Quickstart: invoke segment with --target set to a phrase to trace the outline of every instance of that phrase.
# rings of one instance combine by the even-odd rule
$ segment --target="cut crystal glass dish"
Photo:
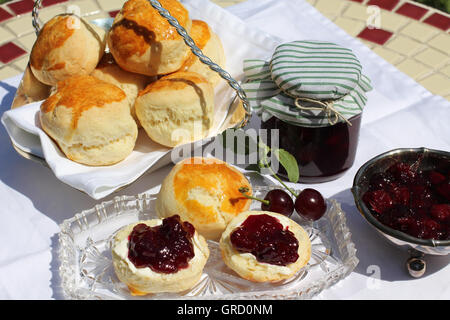
[[[64,221],[61,225],[59,254],[60,264],[60,274],[65,297],[69,299],[221,299],[309,299],[344,278],[353,271],[358,263],[355,246],[351,240],[351,235],[346,224],[345,214],[336,200],[327,200],[328,206],[326,214],[319,220],[313,223],[302,219],[294,212],[293,217],[309,234],[312,245],[312,252],[310,262],[293,277],[287,280],[275,283],[254,283],[241,278],[226,266],[222,260],[218,243],[209,240],[210,256],[200,280],[192,289],[178,294],[154,294],[140,297],[131,295],[126,285],[120,282],[114,272],[111,254],[111,245],[114,234],[123,226],[141,220],[156,218],[155,206],[156,194],[142,194],[137,196],[123,196],[97,205],[93,208],[77,214],[72,218]],[[254,196],[261,197],[277,186],[254,187]],[[253,201],[251,209],[260,211],[260,203]]]

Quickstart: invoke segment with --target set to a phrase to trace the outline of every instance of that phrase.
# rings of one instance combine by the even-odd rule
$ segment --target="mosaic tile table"
[[[379,55],[413,78],[433,93],[444,97],[450,101],[450,15],[408,0],[307,0],[326,16],[352,36],[357,37]],[[31,12],[33,5],[33,0],[17,0],[0,5],[0,81],[23,72],[29,59],[29,53],[36,38],[31,22]],[[125,0],[43,0],[43,8],[40,12],[40,21],[45,22],[55,15],[65,12],[70,5],[76,6],[81,9],[80,15],[94,19],[114,16]],[[241,2],[241,0],[226,1],[222,0],[212,0],[224,7]]]

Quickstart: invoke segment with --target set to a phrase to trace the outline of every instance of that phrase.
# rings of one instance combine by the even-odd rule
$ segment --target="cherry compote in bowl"
[[[356,205],[362,216],[386,238],[395,244],[409,249],[413,259],[420,258],[423,254],[440,255],[446,255],[450,253],[450,223],[448,215],[450,178],[450,152],[420,148],[413,149],[397,149],[381,154],[365,163],[358,171],[354,179],[352,191]],[[440,211],[444,207],[444,213]]]

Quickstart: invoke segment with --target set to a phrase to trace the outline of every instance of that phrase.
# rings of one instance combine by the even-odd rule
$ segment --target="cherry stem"
[[[250,190],[246,187],[241,187],[240,189],[239,187],[239,192],[245,197],[249,199],[255,200],[264,203],[265,205],[269,205],[270,203],[270,201],[254,197],[247,194],[247,192]]]
[[[262,164],[272,172],[272,176],[281,183],[282,186],[285,187],[296,199],[298,196],[298,194],[297,194],[282,181],[277,175],[272,168],[271,165],[270,166],[264,157],[264,163]]]

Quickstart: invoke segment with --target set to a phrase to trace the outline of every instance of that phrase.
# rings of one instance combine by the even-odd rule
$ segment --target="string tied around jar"
[[[336,124],[341,119],[345,121],[349,126],[353,126],[352,125],[349,120],[344,117],[339,111],[335,109],[333,101],[323,101],[302,97],[296,97],[294,103],[295,107],[301,110],[322,110],[325,112],[329,122],[332,125]],[[319,105],[319,107],[309,106],[300,105],[300,101],[308,102],[313,103]]]

